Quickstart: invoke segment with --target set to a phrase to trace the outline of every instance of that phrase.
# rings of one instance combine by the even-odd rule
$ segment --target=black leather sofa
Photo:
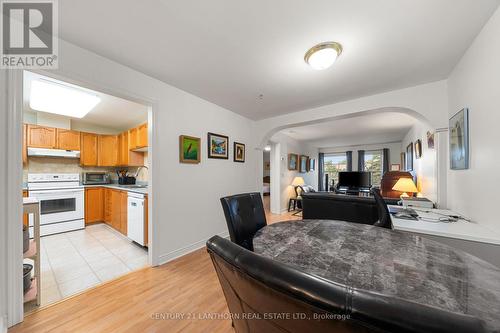
[[[291,267],[253,253],[219,236],[214,236],[207,243],[207,250],[211,257],[233,319],[233,325],[236,333],[313,332],[430,332],[440,333],[485,332],[483,322],[474,317],[449,312],[439,309],[367,291],[352,288],[348,285],[333,282],[297,270]]]
[[[330,192],[315,192],[315,193],[302,194],[303,216],[304,219],[320,219],[339,220],[358,223],[368,224],[372,225],[379,220],[376,203],[374,197],[364,197],[341,194],[337,194]],[[387,204],[397,204],[398,199],[393,199],[383,198]]]

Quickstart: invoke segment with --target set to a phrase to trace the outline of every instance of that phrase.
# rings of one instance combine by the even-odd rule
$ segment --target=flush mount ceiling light
[[[33,110],[57,114],[77,118],[82,118],[96,106],[101,100],[98,96],[87,91],[51,81],[40,79],[31,82],[30,98],[29,105]]]
[[[306,53],[304,57],[305,62],[310,65],[313,69],[318,70],[323,70],[331,66],[342,52],[342,47],[340,43],[334,42],[325,42],[316,45],[309,49]]]
[[[271,146],[270,145],[266,145],[264,148],[264,150],[269,152],[270,150],[271,152]]]

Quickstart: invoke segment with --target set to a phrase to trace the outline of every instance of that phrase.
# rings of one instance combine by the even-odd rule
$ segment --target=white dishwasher
[[[144,209],[144,195],[137,193],[128,192],[128,196],[127,219],[127,237],[139,244],[144,246],[144,216],[145,218]]]

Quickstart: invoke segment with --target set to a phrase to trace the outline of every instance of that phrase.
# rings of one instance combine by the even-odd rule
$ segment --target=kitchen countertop
[[[142,194],[147,195],[148,195],[148,187],[142,188],[131,188],[125,185],[125,186],[117,184],[99,184],[95,185],[84,185],[83,184],[84,188],[101,187],[115,189],[125,191]]]
[[[500,325],[500,269],[478,258],[459,250],[414,234],[381,228],[375,226],[338,221],[316,220],[301,220],[303,221],[281,222],[269,225],[259,230],[253,240],[255,253],[297,268],[308,273],[317,275],[332,281],[346,284],[350,287],[368,290],[457,313],[471,315],[482,319],[490,331],[499,332]]]

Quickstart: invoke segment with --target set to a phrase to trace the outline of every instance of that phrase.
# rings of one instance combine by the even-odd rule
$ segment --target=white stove
[[[40,201],[40,227],[41,236],[76,230],[84,228],[84,188],[80,183],[80,174],[28,174],[28,189],[29,197],[34,197]],[[33,221],[30,217],[30,235],[32,238],[33,228]]]

